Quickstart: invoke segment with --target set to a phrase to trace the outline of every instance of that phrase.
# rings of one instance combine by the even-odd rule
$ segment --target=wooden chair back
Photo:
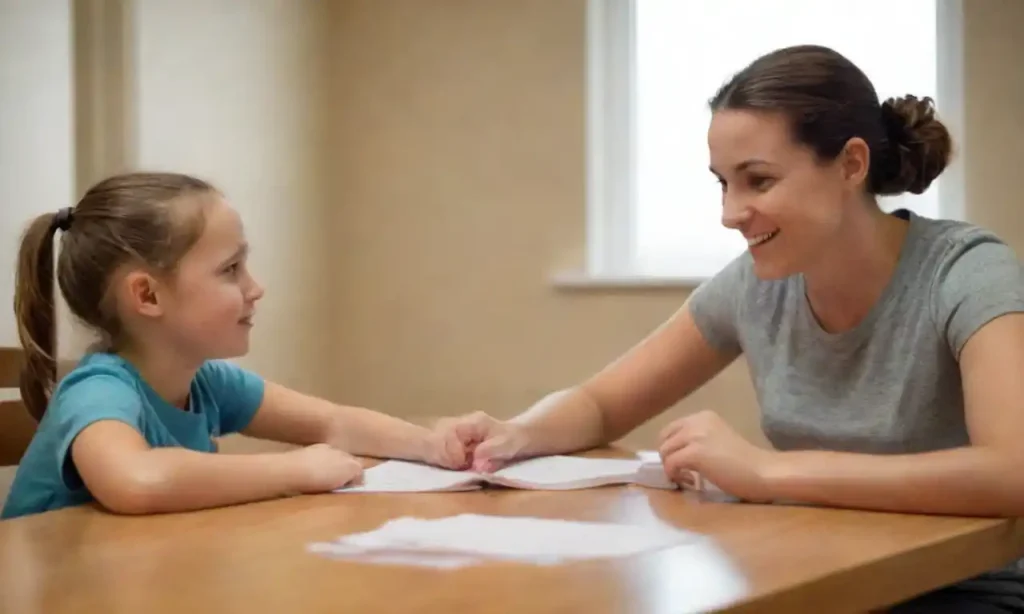
[[[20,348],[0,347],[0,400],[0,467],[18,464],[36,430],[37,424],[20,399],[18,391],[19,377],[24,359],[24,351]]]

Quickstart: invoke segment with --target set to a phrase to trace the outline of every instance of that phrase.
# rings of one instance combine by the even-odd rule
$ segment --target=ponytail
[[[56,381],[56,323],[54,253],[54,240],[58,224],[58,214],[47,213],[39,216],[29,225],[22,238],[18,254],[14,303],[19,338],[26,355],[20,379],[20,390],[23,401],[31,415],[37,420],[41,419],[49,402],[49,398]]]

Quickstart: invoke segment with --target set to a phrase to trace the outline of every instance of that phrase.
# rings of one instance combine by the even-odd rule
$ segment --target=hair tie
[[[53,222],[53,228],[58,229],[64,232],[68,231],[71,226],[73,218],[73,209],[70,207],[66,207],[59,210],[55,215]]]

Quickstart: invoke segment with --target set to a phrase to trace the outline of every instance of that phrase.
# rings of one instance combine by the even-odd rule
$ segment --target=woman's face
[[[860,139],[853,139],[835,161],[821,161],[811,149],[794,142],[787,119],[779,114],[742,110],[718,110],[713,115],[708,134],[711,168],[722,184],[723,225],[741,232],[747,240],[758,278],[777,279],[803,272],[821,258],[836,241],[852,196],[862,190],[867,168],[867,148]]]

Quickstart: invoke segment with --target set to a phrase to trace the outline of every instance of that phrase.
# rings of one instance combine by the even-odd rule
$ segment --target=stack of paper
[[[539,490],[564,490],[583,489],[616,484],[636,484],[654,488],[674,489],[679,487],[667,478],[660,462],[637,459],[603,459],[566,456],[546,456],[515,463],[493,473],[481,473],[470,471],[452,471],[416,463],[392,460],[380,464],[365,471],[361,484],[344,487],[335,492],[447,492],[479,489],[488,484],[511,488]],[[696,477],[690,487],[698,487]]]
[[[552,564],[575,560],[627,556],[677,546],[701,537],[669,527],[650,527],[607,523],[469,514],[462,515],[430,520],[406,517],[390,521],[372,531],[344,536],[332,542],[311,544],[311,551],[331,556],[380,563],[404,563],[443,567],[457,567],[489,560],[500,560],[544,564]]]

